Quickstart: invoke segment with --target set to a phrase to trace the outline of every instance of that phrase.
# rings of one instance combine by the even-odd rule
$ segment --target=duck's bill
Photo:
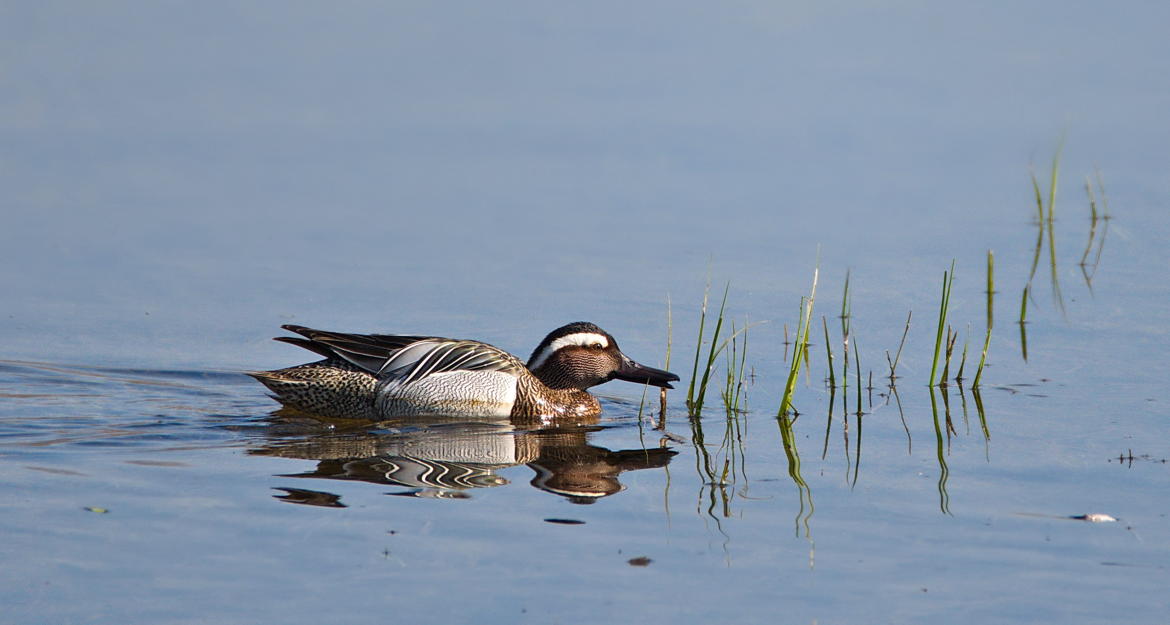
[[[641,384],[645,384],[670,389],[674,388],[669,382],[679,381],[679,377],[671,372],[641,365],[627,358],[622,358],[622,367],[615,372],[612,378]]]

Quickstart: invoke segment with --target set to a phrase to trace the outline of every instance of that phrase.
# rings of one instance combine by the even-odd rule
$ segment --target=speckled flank
[[[370,419],[378,419],[375,403],[377,380],[373,376],[348,362],[337,360],[323,360],[318,362],[272,371],[248,373],[274,392],[276,399],[286,406],[327,417]]]

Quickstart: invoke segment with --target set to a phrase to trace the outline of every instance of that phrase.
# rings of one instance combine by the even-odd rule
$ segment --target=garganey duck
[[[554,330],[537,346],[526,364],[509,353],[480,341],[404,335],[352,334],[317,330],[291,324],[281,327],[301,336],[274,339],[299,346],[325,357],[321,361],[283,369],[248,373],[274,392],[274,398],[287,407],[322,416],[379,420],[396,416],[441,415],[460,417],[592,417],[602,412],[598,401],[584,389],[615,379],[668,388],[678,375],[638,364],[622,353],[613,337],[593,323],[575,322]]]

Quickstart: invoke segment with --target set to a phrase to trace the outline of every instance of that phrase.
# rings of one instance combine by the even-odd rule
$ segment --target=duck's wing
[[[306,338],[280,337],[276,339],[308,349],[328,358],[338,358],[351,363],[383,379],[399,384],[407,384],[432,374],[457,370],[518,372],[525,367],[516,357],[491,345],[475,341],[406,335],[362,335],[324,331],[293,325],[283,325],[284,329],[297,333]]]

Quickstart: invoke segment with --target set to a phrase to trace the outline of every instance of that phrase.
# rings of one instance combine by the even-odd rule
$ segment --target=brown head
[[[640,365],[622,353],[613,337],[596,325],[586,322],[576,322],[561,327],[549,333],[534,351],[527,364],[528,369],[547,386],[554,389],[572,389],[583,390],[610,380],[617,379],[665,388],[673,388],[669,382],[680,380],[678,376],[670,372]]]

